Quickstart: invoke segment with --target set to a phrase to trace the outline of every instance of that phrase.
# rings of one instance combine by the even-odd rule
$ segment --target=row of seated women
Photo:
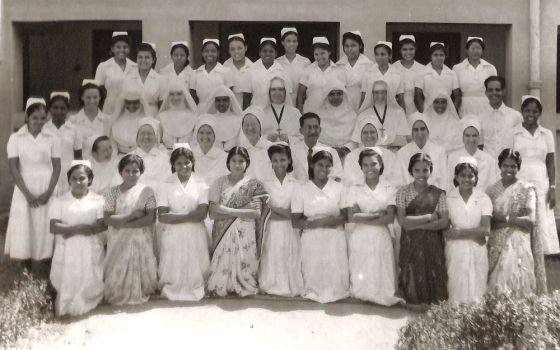
[[[27,123],[9,139],[8,154],[15,185],[5,250],[13,259],[52,259],[51,279],[57,293],[57,314],[79,314],[91,310],[103,299],[116,305],[142,303],[158,290],[169,300],[198,300],[207,295],[251,295],[260,292],[284,296],[301,296],[320,302],[333,302],[350,296],[383,305],[392,305],[404,301],[413,304],[431,303],[449,298],[455,302],[475,302],[486,292],[510,292],[517,296],[546,291],[543,261],[542,228],[538,217],[542,203],[535,186],[516,177],[523,168],[520,152],[505,148],[498,157],[501,179],[486,188],[486,194],[477,188],[479,181],[478,161],[472,157],[459,157],[453,166],[454,187],[448,193],[429,183],[436,165],[427,153],[418,152],[409,157],[407,169],[412,182],[397,189],[385,177],[385,148],[363,146],[355,160],[361,175],[359,181],[348,183],[335,174],[337,153],[326,147],[310,147],[306,160],[308,179],[300,182],[294,175],[298,166],[295,148],[282,141],[270,144],[266,150],[272,173],[260,180],[247,174],[254,161],[246,147],[234,146],[222,161],[228,171],[210,184],[198,174],[199,162],[191,146],[184,143],[175,144],[167,163],[170,174],[159,172],[160,180],[152,185],[143,183],[149,163],[133,152],[117,160],[118,183],[105,190],[103,197],[90,190],[97,178],[95,168],[91,162],[75,161],[65,173],[69,191],[52,196],[59,181],[61,144],[45,126],[47,118],[45,101],[30,100],[26,109]],[[309,112],[301,117],[304,143],[320,137],[320,119]],[[147,122],[138,129],[137,138],[140,150],[147,141],[157,139],[157,129]],[[102,136],[94,142],[94,155],[101,151],[109,160],[112,155],[110,138]],[[413,137],[428,133],[426,121],[413,122]],[[209,123],[206,131],[197,130],[198,139],[214,137]],[[402,230],[400,240],[395,233],[395,217]],[[527,104],[538,110],[538,99],[532,98]],[[209,240],[205,220],[213,220]]]

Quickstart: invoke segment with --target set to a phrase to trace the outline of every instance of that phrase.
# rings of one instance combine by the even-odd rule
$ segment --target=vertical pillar
[[[530,79],[528,84],[529,92],[532,95],[540,97],[542,82],[540,78],[540,0],[529,0],[530,32],[529,34],[530,38]]]

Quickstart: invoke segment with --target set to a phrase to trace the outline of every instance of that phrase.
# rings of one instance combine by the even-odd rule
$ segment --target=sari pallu
[[[488,242],[489,275],[488,292],[501,292],[508,290],[515,296],[524,296],[530,293],[545,294],[547,291],[546,276],[541,238],[542,233],[539,221],[539,203],[536,188],[531,184],[522,181],[518,181],[507,188],[503,187],[502,180],[489,187],[487,193],[491,199],[495,211],[505,216],[524,216],[529,213],[528,200],[533,192],[536,200],[535,221],[532,231],[527,231],[518,227],[508,227],[496,229],[492,229]]]
[[[262,184],[255,179],[245,178],[230,188],[224,190],[220,187],[220,203],[230,208],[241,209],[255,199],[263,200],[263,209],[259,218],[255,220],[245,220],[235,217],[221,218],[215,219],[212,232],[211,261],[211,275],[208,281],[208,291],[219,296],[224,296],[231,293],[243,296],[258,293],[257,283],[258,261],[261,250],[262,234],[270,211],[265,209],[268,196]],[[223,181],[227,181],[227,177],[222,177]]]
[[[447,299],[447,274],[445,262],[443,231],[419,230],[405,230],[403,227],[400,242],[399,267],[400,267],[399,286],[407,302],[415,304],[436,302]],[[429,214],[435,211],[440,197],[445,191],[431,185],[415,197],[406,208],[406,216],[413,216]]]

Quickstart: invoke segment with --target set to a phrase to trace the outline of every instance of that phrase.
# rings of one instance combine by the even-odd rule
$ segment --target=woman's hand
[[[51,192],[47,191],[40,195],[37,199],[38,204],[41,205],[45,205],[48,201],[52,194]]]
[[[460,234],[460,229],[452,228],[448,229],[450,230],[445,231],[445,238],[448,239],[456,239]]]
[[[430,217],[429,222],[437,221],[439,218],[439,214],[437,212],[433,212],[435,213],[430,214]]]
[[[555,188],[550,187],[547,194],[547,198],[546,200],[549,205],[549,206],[552,210],[554,208],[556,203],[556,199]]]
[[[25,196],[25,197],[29,206],[32,208],[38,208],[40,205],[37,198],[30,194],[26,195]]]

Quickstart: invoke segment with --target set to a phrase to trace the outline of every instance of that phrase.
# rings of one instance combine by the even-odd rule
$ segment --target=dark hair
[[[506,79],[501,76],[489,76],[489,77],[485,79],[484,83],[485,89],[488,89],[488,84],[493,81],[498,82],[501,84],[501,88],[504,89],[506,88]]]
[[[152,55],[153,61],[152,68],[155,68],[157,60],[156,52],[150,44],[144,43],[140,43],[138,46],[137,50],[137,54],[140,52],[148,52]]]
[[[447,58],[447,50],[446,46],[438,43],[439,44],[435,44],[429,48],[429,52],[430,58],[437,50],[443,51],[444,54]]]
[[[289,146],[281,144],[274,144],[269,147],[267,151],[270,160],[271,158],[272,160],[272,155],[277,153],[286,155],[290,161],[288,166],[287,168],[287,172],[290,173],[293,171],[293,159],[291,154],[291,150]]]
[[[471,40],[467,42],[465,47],[467,51],[468,50],[472,44],[472,43],[476,42],[480,44],[482,49],[485,50],[485,45],[483,41],[479,39],[471,39]]]
[[[60,95],[56,95],[54,96],[48,100],[47,105],[47,110],[50,110],[53,104],[58,100],[59,100],[63,101],[68,109],[69,109],[70,106],[69,101],[70,100],[65,97]]]
[[[387,52],[389,57],[390,56],[392,55],[392,49],[386,45],[384,44],[378,44],[374,46],[374,53],[379,48],[384,48]]]
[[[498,166],[501,168],[503,162],[507,159],[513,159],[516,163],[519,171],[520,168],[521,170],[521,165],[522,161],[521,156],[519,152],[509,148],[507,148],[502,150],[498,157]]]
[[[521,111],[522,111],[531,103],[536,103],[537,107],[539,110],[539,114],[541,114],[543,110],[543,107],[540,101],[537,99],[533,97],[529,97],[524,100],[521,105]]]
[[[177,172],[176,171],[174,167],[174,164],[180,156],[182,156],[186,157],[188,161],[192,162],[192,171],[194,171],[195,167],[195,162],[194,155],[192,151],[186,148],[182,147],[181,147],[172,151],[170,158],[171,172],[173,173]]]
[[[133,154],[127,154],[120,160],[118,164],[118,168],[119,174],[121,174],[125,167],[130,164],[136,164],[139,168],[141,174],[143,174],[145,169],[144,163],[142,158],[140,156]]]
[[[170,54],[172,56],[174,51],[178,48],[180,48],[184,49],[185,52],[187,57],[185,65],[186,68],[190,63],[189,58],[188,58],[190,54],[189,50],[187,46],[183,44],[176,44],[171,47]]]
[[[293,31],[288,31],[281,36],[281,41],[285,41],[284,40],[287,36],[291,34],[296,35],[299,41],[299,34],[297,32]]]
[[[107,94],[106,88],[103,85],[99,86],[95,84],[91,83],[87,83],[83,85],[78,89],[78,96],[80,105],[83,107],[84,105],[82,98],[86,90],[93,89],[97,89],[99,93],[100,97],[99,105],[99,109],[102,109],[106,98]]]
[[[402,49],[403,46],[407,44],[412,44],[416,49],[416,42],[413,40],[409,38],[405,38],[405,39],[399,41],[399,50]]]
[[[312,45],[312,50],[315,51],[315,49],[320,48],[318,49],[323,49],[329,52],[330,54],[332,51],[332,49],[330,45],[329,44],[321,43],[316,43]]]
[[[226,162],[226,166],[229,171],[232,171],[230,170],[230,166],[229,164],[231,159],[236,155],[240,155],[245,159],[247,164],[245,170],[250,166],[250,157],[246,148],[240,146],[236,146],[229,150]]]
[[[121,41],[126,43],[130,48],[131,44],[131,40],[129,36],[127,35],[118,35],[111,38],[111,46],[114,46],[116,43]]]
[[[380,170],[379,175],[382,175],[384,170],[384,162],[382,156],[374,150],[370,148],[365,148],[365,149],[361,151],[359,155],[358,162],[360,166],[361,169],[363,167],[362,166],[364,158],[373,156],[377,158],[377,160],[380,165]]]
[[[348,40],[352,40],[358,43],[359,47],[359,52],[363,54],[364,52],[364,43],[361,37],[360,36],[350,32],[347,32],[343,34],[342,42],[343,46],[347,39]]]
[[[278,50],[276,43],[270,40],[266,40],[259,44],[259,53],[265,46],[269,45],[274,49],[277,54]]]
[[[42,109],[46,112],[47,110],[45,106],[41,103],[35,103],[31,105],[26,109],[26,116],[25,121],[27,122],[31,114],[40,109]]]
[[[301,127],[303,127],[305,120],[310,119],[314,119],[318,120],[320,126],[320,122],[321,122],[320,118],[316,113],[310,112],[305,112],[299,119],[300,128]]]
[[[478,183],[479,178],[478,175],[478,169],[474,164],[468,163],[460,163],[455,166],[454,173],[453,184],[456,188],[459,185],[455,178],[459,175],[460,172],[466,169],[470,169],[474,173],[475,177],[475,187]]]
[[[110,139],[108,136],[104,135],[97,137],[93,143],[92,148],[92,152],[97,152],[99,146],[99,142],[100,143],[104,141],[110,141]]]
[[[412,176],[412,170],[415,164],[419,162],[425,162],[428,166],[430,170],[430,175],[433,171],[433,162],[430,156],[426,153],[419,153],[421,152],[414,154],[410,159],[408,167],[408,171],[411,176]]]
[[[333,158],[330,152],[325,150],[320,150],[312,156],[308,169],[308,176],[310,180],[314,180],[314,175],[312,165],[316,164],[317,162],[321,160],[325,160],[325,159],[330,161],[331,165],[334,164],[333,159]]]
[[[92,182],[93,182],[94,176],[92,169],[90,167],[83,164],[77,164],[73,166],[67,171],[67,180],[69,184],[71,175],[75,170],[80,169],[85,171],[88,177],[88,187],[91,186]]]

